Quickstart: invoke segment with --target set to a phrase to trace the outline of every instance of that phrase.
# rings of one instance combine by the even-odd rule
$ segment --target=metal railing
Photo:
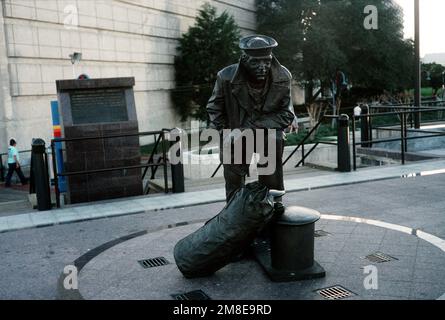
[[[445,107],[437,108],[426,107],[390,106],[370,106],[370,108],[381,108],[398,109],[400,110],[389,112],[371,113],[366,115],[354,116],[352,121],[353,133],[353,159],[354,163],[353,166],[354,170],[357,170],[356,159],[356,149],[358,145],[367,144],[374,144],[400,141],[401,161],[403,165],[406,163],[406,153],[408,149],[408,141],[411,140],[431,138],[445,136],[445,132],[441,133],[442,132],[417,129],[408,129],[408,117],[414,113],[421,113],[439,111],[444,111]],[[398,115],[400,129],[378,127],[370,128],[377,130],[400,131],[400,138],[377,139],[372,139],[365,141],[355,142],[356,121],[367,117],[374,118],[379,117],[390,116],[393,115]],[[409,132],[424,133],[427,135],[417,136],[408,136]]]
[[[149,168],[153,169],[152,174],[153,179],[158,167],[162,166],[164,170],[163,174],[164,178],[164,192],[169,193],[168,178],[167,174],[168,166],[166,144],[167,140],[165,135],[172,130],[168,129],[163,129],[159,131],[153,131],[130,134],[123,134],[103,136],[98,136],[75,138],[59,138],[51,140],[52,165],[53,169],[57,208],[60,208],[60,202],[59,177],[67,177],[101,173],[117,171],[122,171],[132,169],[145,169],[141,179],[144,179]],[[145,136],[155,136],[156,143],[146,164],[127,166],[123,166],[110,168],[69,172],[57,172],[56,155],[56,151],[55,144],[62,142],[79,142],[91,140],[99,140],[129,137],[134,137],[136,136],[140,137]],[[162,144],[162,156],[157,163],[154,163],[154,158],[160,143]],[[157,134],[160,136],[156,138]]]
[[[283,163],[283,166],[287,164],[288,161],[294,156],[297,151],[301,148],[302,156],[301,160],[296,164],[295,169],[301,165],[305,166],[305,161],[310,154],[314,151],[319,144],[337,145],[337,143],[325,141],[320,140],[315,142],[314,146],[307,152],[305,152],[305,144],[312,135],[318,129],[325,119],[331,117],[324,114],[319,121],[307,134],[286,159]],[[223,165],[221,162],[211,176],[213,179],[219,171]]]
[[[319,127],[323,124],[325,120],[330,119],[332,120],[331,127],[334,127],[339,118],[339,115],[329,115],[325,113],[321,116],[319,120],[316,124],[306,135],[303,139],[296,147],[286,159],[283,163],[283,166],[287,164],[290,159],[294,156],[297,151],[301,148],[301,159],[295,166],[296,169],[300,166],[305,166],[305,161],[320,144],[338,146],[338,142],[325,141],[321,139],[319,140],[313,141],[313,145],[311,149],[306,153],[305,146],[306,142],[310,139],[312,135],[316,133]],[[344,112],[347,110],[353,112],[354,107],[346,107],[341,109],[338,111]],[[332,109],[332,104],[329,103],[329,104]]]
[[[370,107],[375,109],[379,108],[400,109],[396,111],[364,114],[357,116],[353,115],[349,124],[352,128],[352,148],[353,170],[357,171],[357,146],[362,145],[369,145],[388,142],[395,142],[400,141],[401,164],[406,164],[406,154],[408,151],[408,141],[412,140],[438,137],[445,136],[445,132],[432,131],[428,130],[418,130],[409,128],[408,121],[409,115],[416,113],[422,113],[440,111],[445,111],[445,107],[412,107],[404,105],[397,106],[397,105],[385,106],[376,106]],[[372,127],[368,129],[399,131],[401,132],[400,137],[383,139],[372,139],[372,136],[367,140],[356,141],[357,121],[369,117],[372,124],[372,119],[378,117],[393,116],[397,115],[399,120],[398,129],[392,128]],[[301,160],[297,163],[295,167],[304,166],[307,158],[320,144],[337,145],[338,148],[338,142],[319,141],[315,141],[311,149],[305,153],[305,145],[308,140],[316,131],[325,119],[339,120],[339,116],[331,115],[324,115],[320,120],[308,133],[283,163],[284,166],[295,154],[301,147]],[[409,136],[408,132],[425,133],[425,135],[417,136]],[[443,103],[443,101],[437,101]]]
[[[324,120],[328,118],[337,119],[338,116],[323,115],[317,123],[306,135],[303,139],[296,147],[286,159],[283,163],[283,166],[286,165],[289,160],[295,155],[297,151],[301,148],[301,159],[295,166],[295,168],[299,167],[300,165],[305,166],[305,162],[308,156],[321,144],[334,145],[338,144],[334,142],[322,141],[322,140],[314,142],[314,146],[307,152],[305,152],[305,144],[318,129],[324,121]]]

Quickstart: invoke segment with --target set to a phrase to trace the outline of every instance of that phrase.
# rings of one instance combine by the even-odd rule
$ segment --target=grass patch
[[[433,88],[431,87],[422,87],[421,89],[421,93],[422,97],[431,97],[433,94]],[[440,98],[442,95],[443,89],[439,89],[437,94]],[[413,96],[414,96],[414,89],[412,89],[408,92]]]
[[[313,138],[308,138],[310,139],[306,140],[305,144],[309,144],[322,140],[327,137],[336,136],[337,134],[337,128],[332,128],[331,125],[327,124],[321,124],[317,132],[315,134]],[[307,135],[309,133],[310,129],[308,130],[301,131],[298,133],[287,134],[287,139],[285,143],[285,146],[296,146],[300,144]]]

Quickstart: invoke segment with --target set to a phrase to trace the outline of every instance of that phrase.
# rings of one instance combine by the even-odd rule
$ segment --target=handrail
[[[304,151],[304,147],[305,143],[310,137],[318,128],[323,122],[324,118],[331,117],[332,117],[332,116],[323,115],[318,122],[307,134],[303,139],[282,164],[284,167],[287,163],[292,157],[300,148],[301,146],[302,150],[302,158],[299,162],[295,167],[297,167],[304,163],[305,159],[312,153],[319,144],[326,144],[337,145],[336,143],[332,143],[320,141],[317,141],[313,147],[306,153]],[[211,178],[214,178],[223,165],[220,163],[214,172],[211,176]],[[338,118],[338,116],[333,116],[333,117],[334,118]]]
[[[30,153],[33,151],[31,150],[23,150],[25,151],[20,151],[18,152],[19,154],[24,153]],[[4,156],[9,154],[8,153],[0,153],[0,156]]]
[[[431,99],[422,99],[422,103],[430,104],[431,103],[445,103],[445,101],[443,100],[433,100],[433,98],[429,98]],[[409,105],[414,106],[414,101],[411,101],[407,103],[393,103],[387,105],[389,106],[394,106]],[[381,104],[381,105],[386,106],[385,104]]]
[[[309,152],[307,152],[297,164],[295,167],[296,168],[300,166],[302,163],[303,165],[306,159],[315,149],[320,143],[321,142],[316,142],[314,146],[311,148]]]
[[[426,130],[416,129],[411,128],[410,127],[409,132],[418,133],[430,133],[432,134],[439,133],[439,131]],[[396,128],[378,127],[373,127],[381,131],[400,131],[400,128]]]
[[[117,171],[126,170],[137,169],[155,166],[159,166],[159,164],[151,164],[147,165],[141,165],[127,166],[111,168],[100,169],[69,172],[64,172],[58,173],[59,178],[60,177],[67,177],[79,175],[100,173]]]
[[[418,112],[428,112],[445,110],[445,107],[441,108],[431,108],[415,110],[418,108],[412,108],[408,111],[399,111],[387,112],[377,113],[362,115],[357,115],[356,118],[365,118],[370,116],[375,117],[380,117],[390,115],[410,114]],[[326,115],[325,118],[338,118],[338,116],[334,116]]]
[[[387,139],[373,140],[356,142],[355,145],[360,145],[366,143],[374,143],[372,144],[378,143],[391,142],[400,141],[400,138],[389,138]],[[404,140],[412,140],[426,138],[431,138],[436,137],[445,136],[445,132],[443,133],[438,132],[435,134],[431,134],[423,136],[417,136],[409,137],[405,137]]]
[[[148,162],[147,160],[147,164],[153,163],[155,152],[157,150],[159,143],[161,139],[161,135],[157,138],[156,139],[155,145],[151,153]],[[148,167],[146,167],[142,176],[142,179],[143,181],[147,173],[148,169]],[[153,171],[152,174],[153,176]]]
[[[413,106],[407,106],[405,104],[398,106],[391,105],[370,106],[368,107],[375,109],[385,108],[392,109],[399,109],[396,111],[367,114],[354,116],[353,125],[353,137],[354,139],[353,144],[354,170],[356,170],[356,148],[358,145],[400,141],[401,145],[401,160],[402,164],[405,164],[405,155],[408,149],[408,141],[411,140],[445,136],[445,133],[438,132],[434,131],[414,129],[408,129],[407,120],[407,115],[415,113],[422,113],[436,111],[441,111],[445,110],[445,107],[429,107],[421,106],[417,107]],[[355,142],[355,120],[368,117],[372,118],[386,116],[388,115],[398,115],[400,122],[400,129],[390,128],[386,128],[376,127],[377,130],[400,131],[400,138],[392,138],[375,140],[365,141]],[[407,132],[426,133],[426,135],[421,135],[409,137]],[[443,103],[445,101],[438,101]]]
[[[431,108],[431,106],[424,106],[416,107],[405,104],[400,104],[402,105],[368,105],[369,108],[378,109],[397,109],[395,108],[404,109],[416,110],[418,109],[423,110],[421,109],[432,109],[433,112],[439,110],[436,108]],[[445,101],[440,101],[440,103],[444,103],[445,105]]]
[[[353,137],[353,148],[354,170],[356,170],[356,146],[364,144],[401,141],[402,164],[405,164],[405,154],[407,151],[407,141],[418,139],[445,136],[445,133],[417,130],[411,132],[419,132],[428,133],[428,135],[412,137],[408,137],[407,115],[409,115],[415,112],[429,112],[445,110],[445,107],[428,107],[424,106],[416,107],[404,104],[399,106],[393,105],[369,106],[373,108],[379,108],[400,109],[396,111],[357,115],[352,117]],[[382,117],[388,115],[398,115],[400,118],[400,124],[401,138],[374,140],[356,142],[355,135],[355,121],[359,119],[366,118]],[[319,144],[339,145],[337,143],[320,141],[316,141],[314,146],[306,153],[304,151],[304,146],[306,142],[315,131],[320,126],[324,119],[337,119],[340,117],[336,115],[323,115],[319,121],[307,134],[304,138],[292,152],[283,163],[283,167],[301,147],[302,149],[302,159],[297,163],[296,167],[302,165],[310,154],[316,149]],[[211,177],[214,177],[222,165],[220,164]],[[445,103],[445,101],[437,101],[437,103]]]
[[[328,116],[324,115],[319,121],[309,132],[305,137],[298,145],[294,150],[283,163],[283,166],[288,162],[293,155],[297,152],[299,148],[305,144],[305,143],[310,137],[318,128],[322,123],[323,119]],[[303,162],[304,164],[304,161]]]
[[[411,114],[414,112],[419,112],[419,113],[445,110],[445,107],[428,107],[422,106],[418,107],[409,107],[405,105],[403,106],[379,106],[381,108],[400,109],[396,111],[358,115],[353,117],[352,125],[353,129],[353,143],[352,141],[353,148],[354,170],[356,170],[356,146],[368,143],[376,143],[401,141],[402,164],[405,164],[405,154],[407,151],[407,141],[410,140],[435,137],[441,136],[445,136],[445,133],[417,130],[414,132],[420,132],[429,133],[428,135],[412,137],[408,137],[407,119],[407,115]],[[370,118],[387,116],[388,115],[398,115],[400,118],[400,124],[401,138],[365,141],[355,142],[355,121],[359,119],[370,117]],[[290,158],[297,152],[300,147],[304,148],[304,144],[309,137],[318,127],[323,119],[323,118],[330,119],[337,119],[340,117],[336,115],[324,115],[323,117],[311,131],[287,158],[283,165],[287,163]],[[316,148],[320,144],[324,144],[339,145],[336,143],[317,141],[306,155],[303,148],[303,153],[302,158],[296,166],[297,167],[304,163],[306,159]],[[445,103],[445,101],[438,101],[442,103]],[[380,108],[375,106],[371,106],[374,108]]]
[[[136,136],[144,136],[160,134],[168,130],[163,130],[165,131],[151,131],[138,133],[126,134],[113,135],[101,136],[81,137],[79,138],[55,138],[51,140],[51,141],[55,143],[60,142],[72,142],[90,140],[106,139],[117,138],[127,137]]]
[[[220,169],[223,165],[224,164],[220,163],[214,172],[211,176],[211,178],[214,178]]]
[[[54,180],[57,207],[60,208],[60,193],[58,179],[60,177],[67,177],[71,176],[92,174],[124,170],[144,168],[147,170],[150,168],[162,166],[164,167],[164,189],[165,193],[168,193],[167,161],[167,153],[165,141],[165,133],[170,129],[164,129],[160,131],[153,131],[130,134],[124,134],[101,136],[97,136],[78,138],[55,138],[51,140],[51,149],[53,166]],[[159,134],[159,140],[162,139],[162,155],[162,164],[159,160],[157,164],[152,163],[142,164],[143,165],[127,166],[92,170],[88,170],[72,172],[58,172],[57,168],[55,152],[55,144],[58,142],[78,142],[88,140],[93,140],[117,138],[136,136],[140,137],[141,136],[156,135]],[[152,152],[153,159],[156,147]]]

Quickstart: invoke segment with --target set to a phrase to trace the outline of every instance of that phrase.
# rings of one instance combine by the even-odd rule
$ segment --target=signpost
[[[61,129],[60,117],[58,107],[58,101],[52,101],[51,106],[53,125],[53,134],[54,138],[62,138]],[[56,142],[55,147],[57,168],[57,172],[64,172],[63,153],[63,147],[61,142]],[[66,181],[66,177],[59,177],[58,184],[59,182],[59,188],[60,192],[65,193],[67,190]]]
[[[415,0],[415,65],[415,77],[414,100],[414,108],[420,110],[421,104],[421,71],[420,48],[420,11],[419,0]],[[414,124],[416,129],[420,129],[421,119],[421,115],[419,111],[414,113]]]

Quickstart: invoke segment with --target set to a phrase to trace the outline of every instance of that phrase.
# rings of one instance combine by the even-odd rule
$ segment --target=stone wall
[[[179,37],[193,24],[198,10],[205,1],[201,0],[18,0],[1,0],[0,32],[0,152],[6,152],[8,137],[18,138],[20,149],[29,149],[32,137],[40,137],[49,142],[52,136],[50,101],[56,100],[55,80],[73,79],[73,70],[69,57],[72,52],[83,52],[83,61],[76,67],[75,74],[87,73],[91,78],[136,77],[135,95],[140,131],[153,130],[180,125],[171,105],[170,91],[174,86],[174,74],[173,61]],[[255,0],[209,0],[220,12],[226,10],[233,15],[245,34],[254,32],[256,20],[255,15]]]

